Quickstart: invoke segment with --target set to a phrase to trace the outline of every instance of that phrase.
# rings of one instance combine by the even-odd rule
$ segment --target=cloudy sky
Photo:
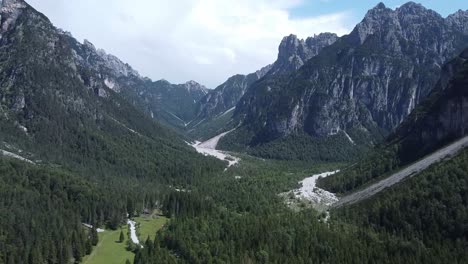
[[[195,80],[210,88],[214,88],[236,73],[250,73],[276,60],[278,46],[283,36],[293,33],[302,38],[323,32],[334,32],[340,35],[347,34],[378,1],[365,0],[359,1],[335,0],[152,0],[27,0],[33,7],[47,15],[56,26],[70,32],[79,40],[88,39],[97,47],[115,55],[131,65],[143,75],[155,79],[165,79],[174,83],[182,83],[189,80]],[[445,16],[461,8],[467,8],[464,0],[425,0],[420,2]],[[401,5],[405,1],[389,0],[384,3],[393,8]]]

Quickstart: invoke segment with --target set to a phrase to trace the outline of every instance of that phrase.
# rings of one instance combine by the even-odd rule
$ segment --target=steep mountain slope
[[[86,39],[83,44],[76,41],[70,33],[59,30],[59,32],[72,50],[75,63],[83,68],[91,69],[99,74],[98,76],[93,76],[89,79],[84,80],[88,86],[92,87],[99,96],[107,98],[109,89],[116,93],[120,94],[135,106],[149,115],[153,118],[173,128],[185,128],[185,122],[193,119],[195,110],[196,103],[208,92],[207,88],[193,81],[178,85],[172,84],[164,80],[157,81],[153,81],[148,78],[140,76],[131,66],[123,62],[115,56],[108,54],[103,49],[96,49],[94,45]]]
[[[450,160],[434,165],[421,173],[399,184],[385,190],[373,197],[354,205],[348,206],[332,211],[332,215],[340,219],[346,220],[348,224],[362,226],[388,235],[391,234],[402,239],[398,244],[405,244],[405,256],[416,256],[424,252],[437,252],[438,257],[425,258],[421,256],[414,263],[466,263],[468,258],[466,250],[468,246],[468,226],[464,223],[468,222],[468,189],[467,180],[468,160],[468,150],[465,149],[462,153]],[[415,245],[419,245],[423,250],[414,250]]]
[[[439,82],[431,93],[405,120],[387,140],[376,150],[374,155],[367,158],[356,165],[334,176],[321,181],[321,185],[335,192],[349,192],[393,171],[396,171],[407,165],[416,161],[437,149],[468,134],[468,48],[457,57],[444,65]]]
[[[171,127],[181,131],[184,131],[190,121],[195,118],[195,111],[198,101],[202,99],[209,91],[207,88],[194,81],[190,81],[179,85],[172,84],[164,80],[153,82],[148,82],[144,85],[140,85],[138,82],[134,83],[127,83],[128,86],[136,88],[135,90],[124,94],[127,98],[132,98],[135,105],[151,115],[155,119],[168,125]]]
[[[461,11],[444,19],[439,14],[420,5],[410,2],[394,10],[390,9],[380,4],[368,12],[362,22],[358,24],[350,34],[342,37],[318,54],[297,71],[289,76],[285,76],[265,78],[253,85],[240,101],[234,114],[236,120],[244,126],[236,133],[230,134],[222,145],[226,148],[235,148],[236,138],[245,138],[241,145],[254,147],[297,134],[305,134],[319,139],[335,135],[352,136],[348,144],[367,142],[375,141],[399,125],[421,100],[427,96],[436,83],[443,64],[458,53],[468,41],[468,36],[464,24],[468,16],[468,12]]]
[[[303,66],[306,61],[315,56],[325,47],[330,45],[338,39],[337,35],[332,33],[324,33],[311,37],[305,40],[299,39],[294,35],[285,36],[279,46],[278,59],[272,64],[265,67],[254,73],[246,75],[235,75],[219,86],[215,90],[211,91],[201,100],[197,104],[196,118],[191,123],[189,134],[197,138],[201,137],[204,138],[213,136],[229,122],[236,105],[251,85],[266,76],[280,75],[292,72]],[[224,114],[230,114],[228,118],[218,119]]]
[[[97,71],[81,61],[82,57],[75,54],[77,42],[54,28],[47,18],[22,1],[7,1],[3,3],[0,59],[1,67],[0,85],[2,134],[7,143],[19,145],[17,147],[37,154],[38,158],[60,163],[67,158],[74,162],[88,160],[93,163],[99,161],[101,165],[106,162],[112,167],[119,166],[131,170],[130,166],[115,161],[126,158],[115,154],[132,143],[134,145],[125,151],[136,159],[147,160],[146,153],[140,152],[139,148],[154,145],[153,154],[159,148],[175,153],[187,153],[188,157],[192,151],[166,130],[129,104],[123,97],[106,86],[106,77],[102,70]],[[164,166],[175,162],[167,158],[167,162],[157,161]],[[139,169],[135,166],[133,174],[138,174]],[[157,157],[151,157],[155,162]]]
[[[114,86],[112,78],[139,78],[135,72],[108,56],[93,59],[95,52],[85,53],[92,49],[89,43],[80,44],[69,35],[55,28],[46,17],[21,0],[6,0],[1,2],[0,52],[0,210],[2,217],[0,228],[0,263],[67,263],[77,261],[91,250],[91,235],[83,229],[81,223],[88,223],[116,229],[126,217],[147,208],[154,208],[156,201],[161,199],[168,185],[185,185],[197,178],[222,170],[224,163],[199,155],[171,131],[157,123],[126,100],[122,93],[115,91],[121,83],[116,80]],[[30,159],[31,163],[15,161],[8,157]],[[126,86],[119,86],[122,92]]]
[[[334,43],[338,38],[337,34],[329,33],[323,33],[310,37],[305,40],[299,39],[295,35],[291,35],[284,37],[279,47],[278,58],[271,68],[267,75],[272,75],[283,74],[295,71],[302,67],[308,60],[317,55],[324,48]]]

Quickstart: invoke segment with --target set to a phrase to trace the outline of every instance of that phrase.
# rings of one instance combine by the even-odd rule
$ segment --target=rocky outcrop
[[[420,157],[449,142],[467,135],[468,133],[468,48],[464,52],[444,66],[442,72],[441,77],[436,87],[431,93],[411,114],[388,139],[389,144],[400,144],[400,156],[404,161],[407,156],[415,157],[414,156]]]
[[[298,39],[296,35],[291,35],[284,37],[279,47],[278,59],[273,65],[268,74],[272,75],[286,73],[298,70],[301,67],[310,59],[318,54],[323,48],[332,44],[338,39],[338,35],[331,33],[324,33],[320,34],[306,39],[307,40]]]
[[[293,74],[289,76],[269,76],[254,84],[239,102],[234,117],[254,134],[251,144],[268,141],[303,131],[314,137],[324,137],[352,129],[358,130],[372,139],[377,134],[385,134],[397,127],[411,112],[421,100],[427,96],[438,80],[442,65],[457,54],[466,45],[468,38],[464,25],[467,18],[466,12],[461,11],[445,19],[435,12],[412,2],[410,2],[394,10],[388,8],[382,3],[372,9],[350,34],[342,37],[333,44],[324,49]],[[300,47],[299,42],[291,41],[293,47]]]
[[[28,6],[23,0],[2,0],[0,3],[1,8],[0,13],[1,11],[0,18],[1,21],[0,38],[2,33],[6,32],[13,25],[20,14],[21,14],[22,10]]]
[[[224,83],[209,93],[198,103],[197,110],[197,117],[191,124],[198,124],[200,121],[209,119],[226,112],[236,106],[236,105],[251,85],[266,76],[271,76],[288,74],[297,70],[307,61],[318,54],[323,48],[328,46],[335,42],[338,38],[336,34],[330,33],[324,33],[305,39],[307,40],[298,39],[296,35],[291,35],[284,37],[279,47],[279,54],[277,59],[274,63],[263,68],[254,73],[247,75],[236,75],[231,77]]]

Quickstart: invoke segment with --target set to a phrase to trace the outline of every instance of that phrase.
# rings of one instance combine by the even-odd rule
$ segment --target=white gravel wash
[[[133,243],[137,245],[140,245],[140,242],[136,233],[136,222],[129,219],[128,218],[127,223],[130,227],[130,237]]]
[[[197,141],[190,145],[193,147],[200,153],[206,156],[212,156],[216,158],[224,161],[228,161],[229,163],[228,167],[230,167],[238,163],[239,163],[240,159],[231,155],[227,154],[226,152],[222,151],[216,149],[218,143],[221,138],[234,130],[230,130],[230,131],[225,132],[218,135],[204,142],[199,142]]]
[[[332,193],[317,187],[316,186],[316,181],[320,178],[329,176],[335,174],[339,172],[339,170],[336,171],[326,172],[319,174],[313,175],[310,177],[306,178],[299,183],[303,185],[302,187],[293,191],[295,197],[309,201],[318,204],[329,206],[338,201],[338,199],[335,194]]]

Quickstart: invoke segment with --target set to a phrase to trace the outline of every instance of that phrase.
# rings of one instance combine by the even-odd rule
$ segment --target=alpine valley
[[[234,75],[212,90],[193,80],[180,84],[144,77],[128,64],[85,40],[81,44],[71,33],[54,26],[48,17],[23,0],[0,0],[0,264],[134,263],[139,264],[164,263],[275,263],[279,264],[336,263],[468,263],[468,10],[461,10],[445,17],[413,1],[392,9],[379,2],[347,36],[326,32],[303,39],[291,34],[283,38],[279,46],[277,60],[252,73]]]

